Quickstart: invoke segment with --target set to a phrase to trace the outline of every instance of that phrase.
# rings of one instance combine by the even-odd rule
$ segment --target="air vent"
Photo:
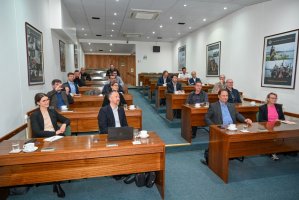
[[[139,33],[123,33],[123,36],[127,38],[137,38],[141,37],[141,34]]]
[[[102,35],[101,34],[97,34],[96,36],[101,37]]]
[[[101,19],[99,18],[101,17],[92,17],[92,19],[97,20]]]
[[[132,14],[131,12],[130,18],[135,19],[153,20],[154,20],[158,17],[161,12],[160,10],[148,10],[136,9],[132,9]]]
[[[98,51],[102,52],[104,50],[101,49]]]
[[[162,37],[160,36],[158,36],[157,39],[162,39]]]
[[[185,25],[185,23],[184,22],[180,22],[177,24],[181,25]]]

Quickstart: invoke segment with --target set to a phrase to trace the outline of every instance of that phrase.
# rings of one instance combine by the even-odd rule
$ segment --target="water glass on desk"
[[[20,150],[20,146],[18,141],[13,141],[12,144],[12,151],[15,152],[19,151]]]
[[[126,104],[123,105],[124,110],[127,110],[128,109],[128,105]]]
[[[134,129],[133,131],[134,141],[137,141],[139,136],[139,130],[138,129]]]

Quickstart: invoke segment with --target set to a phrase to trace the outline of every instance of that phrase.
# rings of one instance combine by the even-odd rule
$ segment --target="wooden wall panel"
[[[85,65],[87,69],[99,69],[106,70],[109,68],[110,64],[113,64],[119,71],[123,80],[126,84],[136,85],[136,68],[135,55],[85,55]]]

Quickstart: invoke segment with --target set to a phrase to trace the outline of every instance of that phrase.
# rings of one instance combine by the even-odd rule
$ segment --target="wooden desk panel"
[[[98,123],[98,119],[97,119],[100,108],[101,107],[87,107],[83,108],[75,108],[67,112],[58,112],[71,120],[71,131],[74,132],[87,132],[98,131],[99,129]],[[142,110],[138,109],[134,110],[125,110],[128,125],[138,129],[142,129]]]
[[[38,150],[31,153],[8,154],[11,149],[11,141],[3,141],[0,145],[0,187],[4,187],[29,184],[44,183],[95,177],[155,171],[157,172],[156,184],[163,200],[164,197],[165,175],[165,144],[154,132],[150,132],[150,137],[144,140],[144,143],[140,145],[133,145],[131,140],[123,141],[118,141],[118,147],[106,147],[107,141],[107,134],[98,135],[65,137],[55,142],[43,142],[42,138],[38,139]],[[54,147],[56,151],[50,152],[41,152],[40,150],[46,147]],[[20,141],[21,147],[24,141]]]
[[[103,103],[104,97],[105,96],[100,96],[86,95],[82,95],[80,96],[75,96],[73,97],[74,101],[74,103],[69,106],[71,109],[75,108],[90,107],[101,107]],[[123,95],[128,105],[132,105],[133,103],[133,96],[130,94],[125,94]]]
[[[254,123],[249,129],[250,133],[243,133],[239,131],[232,131],[221,129],[215,125],[211,126],[210,127],[209,160],[209,168],[215,173],[226,183],[228,182],[229,158],[232,158],[244,156],[248,156],[264,154],[268,154],[280,152],[297,151],[299,150],[299,119],[296,125],[289,125],[280,123],[276,123],[274,127],[273,124],[265,122],[261,123]],[[242,129],[242,125],[237,125],[238,130]]]
[[[187,99],[189,94],[168,94],[170,93],[166,94],[166,118],[171,121],[172,121],[174,117],[173,115],[173,111],[174,109],[181,110],[183,105],[184,105]],[[208,93],[209,102],[212,103],[218,101],[218,94]]]
[[[102,92],[103,86],[95,87],[97,86],[82,86],[84,87],[79,87],[79,93],[83,95],[85,92],[92,90],[99,90],[97,91]]]
[[[205,119],[205,115],[209,109],[206,107],[195,108],[194,105],[184,105],[182,106],[181,125],[181,135],[184,139],[190,143],[192,142],[192,131],[191,127],[194,126],[206,126]],[[258,105],[254,106],[249,106],[251,105],[247,102],[243,102],[242,104],[236,104],[236,108],[245,118],[249,118],[253,121],[255,122],[256,120],[256,114],[258,111]]]

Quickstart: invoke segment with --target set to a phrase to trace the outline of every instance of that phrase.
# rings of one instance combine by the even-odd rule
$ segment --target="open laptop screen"
[[[108,141],[127,140],[132,140],[133,138],[133,127],[128,127],[128,126],[126,127],[109,127],[108,130]]]

